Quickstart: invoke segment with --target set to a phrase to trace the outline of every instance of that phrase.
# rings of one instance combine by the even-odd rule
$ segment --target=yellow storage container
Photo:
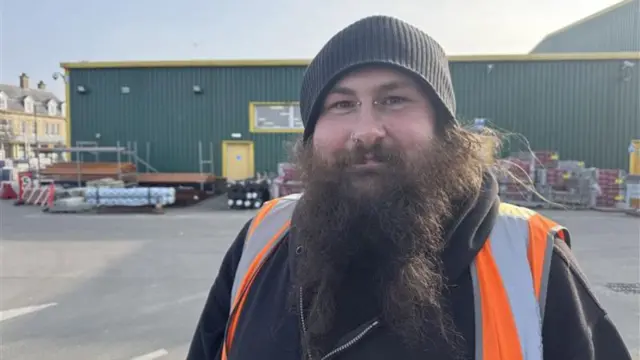
[[[629,170],[629,174],[634,175],[640,175],[640,139],[636,140],[632,140],[629,150],[630,155]]]

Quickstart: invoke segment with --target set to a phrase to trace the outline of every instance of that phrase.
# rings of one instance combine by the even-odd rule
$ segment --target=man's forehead
[[[402,88],[418,88],[413,79],[397,70],[377,67],[371,67],[353,72],[347,75],[335,84],[331,91],[340,93],[349,92],[354,92],[372,90],[392,90]]]

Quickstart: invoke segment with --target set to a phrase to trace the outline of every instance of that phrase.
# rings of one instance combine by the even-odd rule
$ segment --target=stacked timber
[[[138,177],[138,181],[140,184],[151,185],[176,185],[213,184],[216,180],[216,176],[212,174],[200,173],[140,173]]]
[[[98,180],[106,178],[119,179],[125,180],[130,179],[135,179],[136,169],[135,165],[132,163],[120,162],[122,163],[112,162],[100,162],[84,163],[64,162],[54,164],[42,170],[40,174],[44,176],[50,177],[56,181],[78,181],[76,180],[85,181]]]

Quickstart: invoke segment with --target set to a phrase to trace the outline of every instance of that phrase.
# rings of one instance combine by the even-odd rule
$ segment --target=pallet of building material
[[[550,189],[551,200],[556,203],[581,208],[591,208],[595,206],[597,197],[601,190],[597,183],[595,169],[592,168],[588,169],[578,167],[571,170],[562,170],[562,177]]]
[[[551,189],[559,191],[566,190],[565,180],[568,176],[569,172],[562,169],[556,168],[548,168],[540,171],[545,173],[544,181],[546,186],[550,187]]]
[[[597,183],[600,189],[600,193],[597,199],[597,206],[602,207],[616,207],[618,203],[624,202],[625,196],[625,190],[624,179],[626,175],[624,171],[619,169],[597,169],[596,172]]]
[[[85,201],[90,204],[98,206],[136,207],[151,206],[155,205],[166,206],[175,203],[176,197],[176,190],[172,187],[121,188],[102,188],[97,187],[93,188],[87,188],[85,195]]]
[[[557,168],[559,160],[559,156],[557,151],[547,150],[538,150],[534,151],[535,161],[535,167],[550,168]]]
[[[90,211],[96,208],[95,206],[84,201],[84,197],[74,196],[76,197],[71,197],[59,199],[56,200],[50,205],[44,209],[45,212],[54,213],[81,213]]]
[[[502,170],[498,175],[497,179],[499,184],[520,184],[533,185],[535,177],[535,169],[533,161],[526,161],[516,158],[505,158],[497,161],[498,168]]]
[[[568,171],[573,172],[580,171],[585,168],[585,164],[583,161],[573,160],[562,160],[557,162],[557,164],[556,168],[564,171]]]

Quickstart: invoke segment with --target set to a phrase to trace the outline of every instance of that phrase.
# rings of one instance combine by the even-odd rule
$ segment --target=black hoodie
[[[615,327],[594,296],[567,244],[559,239],[555,244],[552,258],[543,331],[544,360],[631,360],[631,357]],[[287,236],[263,267],[254,281],[239,319],[229,360],[303,360],[300,336],[301,332],[300,313],[288,306],[293,285],[291,281],[296,257],[294,236]],[[481,195],[460,213],[459,220],[449,227],[447,247],[443,254],[443,265],[448,284],[444,302],[452,315],[457,331],[465,339],[460,348],[464,359],[473,359],[475,344],[473,293],[470,271],[470,264],[488,237],[498,212],[499,201],[496,181],[487,177]],[[211,290],[195,332],[187,360],[212,360],[221,358],[221,350],[230,307],[230,295],[235,273],[241,254],[249,222],[241,231],[224,258],[218,275]],[[351,346],[326,358],[326,360],[428,359],[451,360],[456,359],[448,346],[430,341],[421,346],[408,348],[383,324],[379,324]],[[348,342],[372,322],[355,314],[338,314],[340,321],[336,325],[336,349]],[[342,308],[359,308],[358,314],[366,314],[369,301],[352,297],[339,300],[347,303]]]

